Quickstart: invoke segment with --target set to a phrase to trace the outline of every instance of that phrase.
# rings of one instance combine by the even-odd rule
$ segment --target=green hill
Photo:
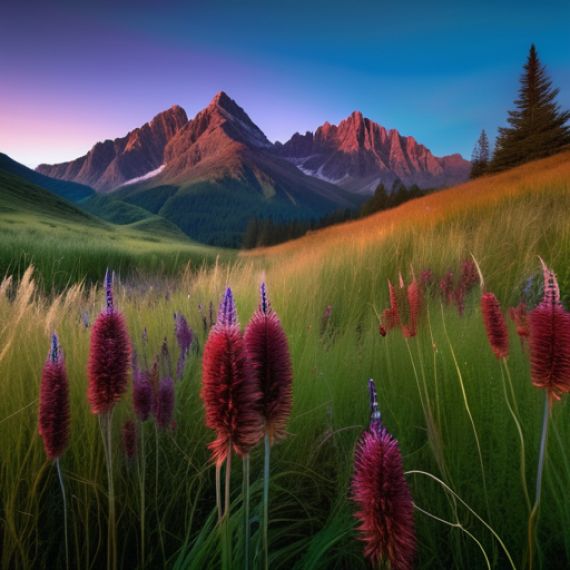
[[[0,170],[20,177],[31,183],[41,187],[72,202],[80,202],[91,196],[95,195],[95,191],[88,186],[81,184],[52,178],[39,173],[15,161],[5,154],[0,153]]]
[[[220,252],[224,257],[232,255],[209,247],[194,243],[168,221],[125,204],[123,210],[125,225],[112,224],[84,211],[77,206],[19,176],[0,168],[0,275],[11,273],[20,274],[29,264],[34,264],[40,277],[50,286],[58,287],[79,279],[97,280],[108,265],[127,274],[135,271],[169,273],[177,272],[189,262],[199,265],[213,261]]]

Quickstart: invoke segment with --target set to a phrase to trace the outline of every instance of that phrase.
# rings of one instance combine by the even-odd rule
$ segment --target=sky
[[[459,152],[468,159],[482,128],[494,138],[498,126],[503,124],[517,92],[519,78],[530,44],[534,42],[555,86],[560,87],[559,104],[570,109],[570,2],[566,0],[481,0],[477,2],[376,0],[118,0],[4,0],[0,12],[0,151],[29,166],[71,160],[86,153],[98,141],[122,136],[172,105],[180,104],[191,118],[222,89],[235,99],[271,140],[285,141],[296,131],[313,130],[326,121],[337,123],[356,109],[378,123],[416,138],[438,156]]]

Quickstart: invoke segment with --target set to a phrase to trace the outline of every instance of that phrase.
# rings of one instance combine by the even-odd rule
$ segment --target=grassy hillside
[[[115,266],[126,274],[135,272],[176,273],[189,262],[197,265],[213,261],[220,251],[192,242],[174,226],[161,218],[142,212],[135,212],[140,216],[133,216],[133,222],[120,226],[111,224],[91,215],[48,191],[30,183],[20,177],[0,170],[0,275],[11,273],[19,275],[31,264],[36,265],[38,278],[47,286],[60,287],[84,278],[91,280],[97,279],[106,266]],[[134,209],[129,205],[125,205],[128,214],[132,214]]]
[[[174,224],[193,239],[210,245],[240,248],[247,223],[252,217],[272,219],[277,222],[317,219],[342,207],[355,207],[363,201],[361,197],[356,196],[315,179],[300,175],[293,166],[268,163],[265,168],[274,176],[263,175],[246,166],[242,166],[238,175],[230,176],[224,173],[215,178],[198,179],[178,185],[173,184],[151,187],[152,180],[119,189],[113,194],[119,199],[160,215]],[[326,195],[330,186],[334,193]]]
[[[0,170],[20,177],[32,184],[40,186],[65,199],[72,202],[80,202],[94,195],[95,191],[88,186],[81,184],[52,178],[39,173],[20,164],[4,154],[0,153]]]
[[[245,259],[261,261],[290,276],[303,276],[314,268],[319,271],[350,271],[361,284],[368,282],[373,268],[389,275],[400,270],[406,272],[412,267],[417,273],[427,266],[439,274],[455,265],[463,256],[474,254],[486,270],[489,285],[498,289],[502,296],[513,297],[519,280],[534,271],[538,254],[548,259],[558,272],[563,285],[570,285],[570,224],[568,216],[570,209],[570,151],[549,158],[537,161],[498,175],[488,176],[408,202],[401,206],[363,219],[330,227],[275,247],[256,250],[243,254]]]
[[[294,366],[293,410],[286,440],[272,449],[269,538],[272,570],[363,570],[369,567],[356,534],[349,488],[355,443],[369,420],[367,378],[376,378],[384,425],[399,439],[410,489],[417,507],[418,569],[525,568],[528,510],[521,473],[521,439],[508,406],[519,420],[525,449],[523,469],[528,495],[533,498],[544,394],[531,385],[528,354],[509,320],[510,352],[506,364],[497,360],[488,345],[479,308],[480,292],[477,287],[466,296],[462,314],[454,303],[444,303],[439,293],[439,278],[451,269],[457,285],[463,260],[473,253],[480,263],[487,287],[498,294],[504,309],[520,300],[521,288],[529,278],[540,280],[538,254],[557,271],[565,299],[570,292],[570,154],[566,153],[433,195],[361,221],[324,230],[292,243],[247,255],[165,284],[158,280],[124,281],[115,294],[142,362],[152,362],[166,336],[173,361],[178,357],[171,314],[183,311],[203,348],[207,332],[199,307],[217,303],[227,285],[232,285],[243,327],[258,303],[259,280],[266,279],[271,300],[287,332]],[[104,291],[73,286],[57,297],[38,295],[29,273],[16,290],[6,281],[0,288],[0,324],[0,359],[0,426],[0,502],[3,527],[1,555],[3,567],[30,568],[63,563],[60,494],[54,467],[46,460],[37,431],[36,417],[39,376],[53,329],[59,331],[71,385],[72,419],[71,445],[61,460],[71,502],[71,555],[75,567],[97,567],[104,564],[106,535],[106,474],[97,419],[90,414],[86,399],[86,364],[90,333],[79,315],[93,321],[103,304]],[[120,560],[139,561],[141,468],[146,464],[146,567],[220,568],[219,535],[210,523],[215,517],[214,473],[206,446],[214,437],[204,426],[200,392],[201,354],[192,354],[183,378],[176,385],[176,427],[162,432],[145,422],[145,460],[126,461],[119,440],[122,421],[133,414],[130,397],[124,397],[114,415],[115,474],[119,523]],[[568,568],[570,564],[570,455],[570,399],[568,395],[552,409],[535,568]],[[417,337],[405,339],[399,329],[380,337],[377,316],[388,304],[387,278],[397,283],[400,270],[406,281],[428,268],[434,272],[434,286],[427,289]],[[242,567],[241,463],[236,457],[232,474],[232,527],[235,532],[235,567]],[[263,455],[259,447],[252,451],[252,550],[260,543],[259,525]],[[426,473],[440,479],[457,495],[453,495]],[[526,300],[535,303],[531,287]]]

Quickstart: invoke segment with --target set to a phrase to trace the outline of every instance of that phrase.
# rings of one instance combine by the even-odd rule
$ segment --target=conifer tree
[[[530,49],[529,55],[522,74],[518,100],[514,101],[515,109],[509,112],[508,122],[510,126],[500,128],[495,147],[491,168],[495,170],[503,170],[525,162],[554,154],[570,144],[570,127],[567,123],[570,118],[570,112],[561,110],[556,101],[559,90],[553,87],[545,68],[539,60],[534,43]]]
[[[479,138],[472,153],[470,178],[475,178],[485,173],[488,169],[490,156],[489,151],[489,141],[485,130],[482,130]]]

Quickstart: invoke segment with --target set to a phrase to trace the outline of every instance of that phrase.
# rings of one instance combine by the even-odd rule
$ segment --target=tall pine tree
[[[490,156],[489,151],[489,141],[485,130],[482,130],[479,138],[472,153],[470,178],[474,178],[478,177],[487,172],[489,165],[489,160]]]
[[[548,156],[554,154],[570,143],[570,126],[566,125],[570,117],[570,112],[561,110],[555,100],[560,90],[554,87],[538,57],[534,43],[530,49],[529,56],[522,75],[518,99],[514,102],[516,109],[509,112],[508,122],[511,127],[500,127],[491,166],[492,170],[503,170],[531,160]]]

